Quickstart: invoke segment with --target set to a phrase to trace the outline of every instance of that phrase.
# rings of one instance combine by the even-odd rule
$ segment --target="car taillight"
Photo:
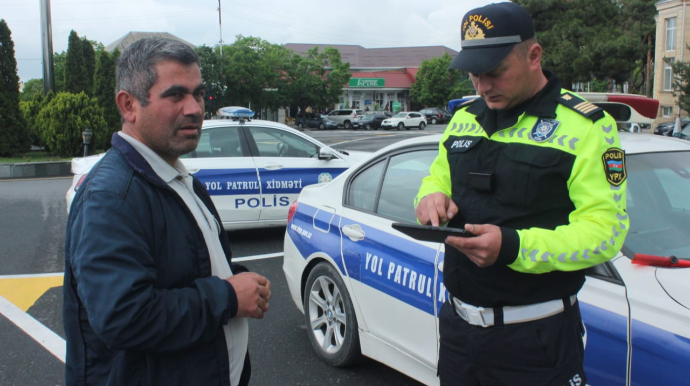
[[[79,188],[87,175],[86,172],[85,174],[81,176],[79,180],[75,186],[74,191],[76,192]]]
[[[297,207],[297,202],[296,200],[289,206],[288,213],[287,222],[289,223],[292,219],[296,211]]]

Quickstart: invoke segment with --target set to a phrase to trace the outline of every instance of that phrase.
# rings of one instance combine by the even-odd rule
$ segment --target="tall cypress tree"
[[[29,145],[28,136],[25,130],[25,123],[19,107],[19,78],[17,72],[17,64],[15,56],[14,45],[11,36],[11,32],[7,24],[4,19],[0,19],[0,156],[11,156],[19,152],[29,150]]]
[[[108,131],[106,143],[104,147],[107,149],[113,132],[118,131],[121,125],[119,112],[115,100],[115,63],[116,57],[120,55],[117,50],[112,54],[104,50],[99,52],[95,70],[93,94],[97,101],[103,112],[103,116],[106,122]]]
[[[85,63],[83,46],[82,41],[74,30],[72,30],[69,35],[67,52],[65,66],[65,72],[64,76],[65,80],[65,91],[75,94],[77,94],[83,91],[89,94],[92,92],[91,88],[87,88],[87,78],[88,76]]]
[[[96,63],[96,58],[94,48],[91,42],[85,37],[84,37],[81,42],[83,53],[85,72],[86,76],[84,80],[85,84],[84,83],[85,88],[83,91],[88,95],[92,95],[93,88],[94,82],[94,78]]]

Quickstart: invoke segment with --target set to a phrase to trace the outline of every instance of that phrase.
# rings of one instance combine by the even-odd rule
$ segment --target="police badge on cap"
[[[463,17],[461,25],[461,50],[451,63],[450,67],[467,71],[473,73],[485,73],[490,71],[498,65],[510,52],[515,45],[535,36],[534,27],[530,15],[520,5],[508,2],[490,4],[470,11]]]

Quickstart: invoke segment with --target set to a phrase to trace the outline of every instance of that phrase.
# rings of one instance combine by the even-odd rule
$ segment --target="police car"
[[[203,124],[199,145],[195,151],[180,157],[186,168],[203,182],[220,214],[224,227],[228,230],[275,226],[285,226],[289,206],[297,197],[302,188],[311,184],[326,182],[331,180],[369,153],[336,150],[298,131],[280,123],[250,119],[255,114],[250,110],[238,107],[230,107],[218,111],[230,119],[206,120]],[[102,155],[72,159],[73,183],[66,195],[68,211],[76,190],[86,174]]]
[[[443,284],[444,244],[415,240],[390,227],[393,222],[416,223],[412,200],[437,153],[439,134],[402,141],[381,150],[361,164],[348,170],[330,183],[306,187],[290,209],[284,244],[284,271],[293,301],[305,315],[308,337],[320,358],[331,365],[344,366],[355,362],[360,355],[370,357],[426,384],[438,384],[436,373],[438,346],[438,313],[448,294]],[[587,332],[585,362],[589,385],[689,385],[687,370],[690,366],[690,267],[690,244],[690,199],[690,142],[647,134],[620,133],[626,156],[628,182],[627,205],[631,227],[622,252],[610,261],[589,269],[585,285],[578,295]]]

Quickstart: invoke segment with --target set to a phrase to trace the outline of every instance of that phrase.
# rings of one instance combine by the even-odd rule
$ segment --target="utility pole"
[[[219,39],[220,49],[220,54],[222,58],[223,52],[223,39],[222,30],[221,11],[221,0],[218,0],[219,5],[218,9],[219,17],[220,40]]]
[[[43,86],[44,97],[50,90],[54,90],[54,82],[52,36],[51,16],[50,5],[50,0],[40,0],[41,24],[42,52]]]

